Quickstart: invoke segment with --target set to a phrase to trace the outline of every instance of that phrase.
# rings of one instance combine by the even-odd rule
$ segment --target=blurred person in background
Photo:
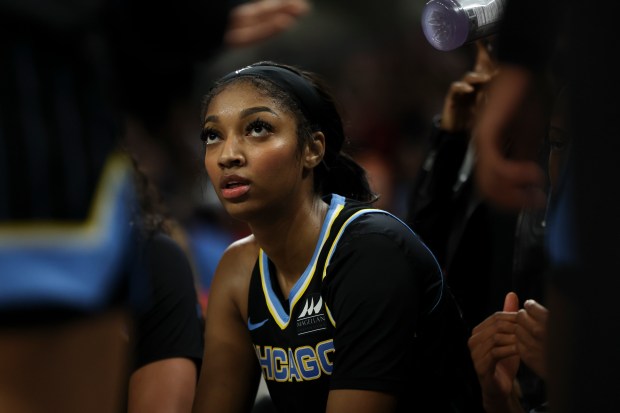
[[[140,163],[153,165],[148,157],[149,151],[143,150],[138,163],[132,148],[126,148],[134,164],[134,183],[137,198],[131,222],[136,235],[135,239],[136,271],[142,272],[147,280],[142,293],[144,298],[131,315],[131,322],[126,328],[130,351],[128,373],[127,402],[126,413],[156,412],[191,412],[195,388],[203,354],[204,319],[198,302],[197,283],[180,227],[160,197],[158,189],[152,183],[150,177],[154,170],[142,167]]]
[[[0,411],[20,413],[116,412],[121,409],[129,357],[125,331],[132,323],[129,310],[142,304],[149,280],[136,264],[135,233],[130,224],[135,197],[131,163],[118,149],[118,140],[125,133],[122,126],[129,117],[139,123],[162,148],[174,177],[186,176],[178,156],[183,150],[172,125],[187,89],[191,68],[199,59],[208,59],[221,46],[231,6],[219,1],[184,1],[171,8],[165,3],[94,1],[69,4],[61,1],[42,2],[2,0],[0,22],[3,34],[0,47],[0,263]],[[274,16],[279,15],[285,2],[272,9]],[[211,16],[210,24],[204,26],[204,16]],[[286,26],[279,24],[273,35]],[[151,92],[157,84],[157,95]]]
[[[501,306],[505,293],[511,289],[511,274],[513,263],[514,238],[517,214],[500,211],[481,197],[473,176],[476,156],[473,140],[475,122],[486,102],[486,86],[498,74],[493,50],[493,38],[478,40],[472,47],[476,57],[473,67],[458,80],[451,83],[446,94],[441,114],[433,118],[434,127],[427,148],[427,153],[410,193],[407,217],[407,221],[436,255],[452,291],[457,299],[470,330]]]
[[[545,219],[540,223],[535,218],[541,215],[538,209],[530,217],[531,223],[522,223],[517,231],[518,241],[515,251],[515,271],[513,275],[515,292],[507,293],[502,311],[494,313],[474,328],[469,344],[472,357],[481,385],[485,409],[488,413],[535,412],[548,411],[546,384],[548,377],[548,353],[547,344],[549,311],[543,304],[545,300],[545,272],[548,267],[544,243]],[[563,85],[555,99],[551,116],[548,136],[545,143],[548,154],[549,193],[547,206],[542,211],[543,218],[547,209],[553,209],[558,193],[561,173],[568,159],[571,144],[568,129],[567,87]],[[524,210],[521,217],[523,222],[530,210]],[[519,297],[527,297],[520,309]]]
[[[541,191],[544,184],[544,174],[532,159],[532,149],[539,144],[532,141],[532,129],[526,122],[536,123],[542,112],[536,110],[544,100],[536,84],[557,47],[562,50],[560,63],[571,85],[568,100],[568,118],[572,149],[561,177],[557,199],[547,218],[547,249],[550,261],[547,281],[549,317],[548,350],[548,382],[550,407],[556,412],[615,411],[620,403],[620,378],[617,373],[620,362],[617,350],[620,345],[620,336],[616,327],[620,324],[620,315],[615,306],[618,284],[616,256],[620,248],[620,217],[617,213],[618,194],[610,185],[620,174],[617,156],[620,152],[617,128],[612,120],[620,115],[617,81],[618,63],[611,52],[618,41],[615,34],[617,3],[609,1],[598,2],[596,8],[583,7],[575,1],[562,2],[558,1],[538,2],[525,0],[509,2],[500,36],[499,52],[502,74],[494,83],[487,112],[481,117],[477,142],[479,157],[477,179],[485,196],[504,208],[520,208],[526,205],[542,205],[545,201]],[[524,17],[530,23],[525,31],[521,30]],[[505,151],[507,143],[512,151]]]

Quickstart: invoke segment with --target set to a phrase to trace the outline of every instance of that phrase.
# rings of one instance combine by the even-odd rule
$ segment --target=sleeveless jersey
[[[434,257],[418,237],[401,221],[389,213],[334,194],[331,198],[329,209],[310,263],[287,297],[283,297],[275,277],[275,269],[266,254],[261,250],[251,278],[248,307],[248,325],[259,363],[273,402],[279,412],[324,412],[329,391],[335,389],[362,389],[393,393],[399,398],[400,411],[408,410],[413,400],[424,396],[423,382],[430,378],[419,359],[430,355],[421,349],[418,342],[419,329],[443,306],[445,288],[441,271]]]

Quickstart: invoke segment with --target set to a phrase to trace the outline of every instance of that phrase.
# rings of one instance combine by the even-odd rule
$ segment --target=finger
[[[480,342],[477,346],[473,346],[470,350],[472,360],[474,367],[478,374],[482,374],[486,372],[492,372],[497,364],[501,362],[505,362],[510,358],[518,355],[517,341],[513,341],[507,345],[495,346],[489,341]]]
[[[519,309],[519,300],[517,294],[513,292],[509,292],[505,297],[503,310],[506,312],[517,312]]]
[[[482,360],[490,353],[495,357],[494,349],[499,348],[511,348],[513,352],[518,352],[517,345],[517,337],[513,334],[496,333],[488,335],[484,332],[482,333],[471,336],[468,341],[468,345],[472,359],[475,360]],[[509,354],[506,349],[497,354],[500,357],[504,357],[505,354]]]
[[[479,332],[487,330],[501,322],[513,324],[517,323],[516,322],[517,312],[496,312],[484,320],[472,330],[472,334],[481,333]]]
[[[523,362],[539,376],[544,378],[546,375],[546,366],[544,346],[544,342],[535,339],[527,333],[522,334],[523,329],[519,327],[518,334],[517,349],[519,353],[519,356]]]
[[[481,40],[476,40],[476,55],[475,70],[478,72],[488,73],[492,73],[497,70],[497,66],[490,54],[489,48],[485,41]]]
[[[527,311],[528,315],[534,319],[540,322],[546,322],[548,318],[548,311],[545,307],[534,300],[530,299],[525,301],[524,306],[525,311]]]
[[[467,83],[471,85],[479,85],[488,83],[492,78],[491,74],[471,71],[466,73],[463,77],[462,81]]]
[[[490,353],[494,360],[500,361],[510,357],[515,356],[519,354],[516,341],[514,344],[496,347],[493,347]]]
[[[253,25],[229,30],[227,32],[224,39],[226,43],[230,46],[236,47],[249,45],[269,38],[286,30],[296,23],[296,19],[288,15],[282,14],[283,15],[273,16],[267,21],[259,22]]]
[[[254,2],[246,3],[234,8],[230,14],[228,28],[224,38],[225,43],[230,46],[235,47],[244,46],[264,40],[286,30],[296,23],[301,16],[307,13],[310,9],[309,4],[304,0],[262,0]]]
[[[530,316],[526,310],[520,310],[517,316],[517,322],[518,330],[524,330],[524,332],[538,340],[542,340],[546,335],[546,321],[538,320]]]
[[[450,94],[469,94],[475,91],[475,89],[472,85],[465,81],[460,80],[462,81],[456,81],[451,83],[449,90]]]
[[[275,15],[282,14],[286,14],[295,17],[301,16],[310,10],[310,4],[303,0],[260,0],[242,4],[232,9],[229,16],[231,28],[243,27],[253,25],[270,18]]]
[[[519,345],[523,347],[521,350],[528,348],[534,345],[536,340],[533,335],[531,330],[526,325],[523,324],[516,326],[514,334],[517,341]]]
[[[485,334],[484,332],[470,337],[469,343],[471,346],[471,348],[480,348],[487,351],[494,347],[499,347],[516,344],[517,340],[518,340],[514,333],[514,327],[511,332],[498,331],[491,334]]]

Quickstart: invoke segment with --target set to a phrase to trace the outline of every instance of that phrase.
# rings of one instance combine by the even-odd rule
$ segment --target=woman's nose
[[[245,161],[242,146],[237,138],[232,136],[223,141],[222,149],[218,158],[218,165],[222,168],[228,168],[243,165]]]

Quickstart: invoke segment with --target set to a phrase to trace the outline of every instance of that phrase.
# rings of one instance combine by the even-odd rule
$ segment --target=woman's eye
[[[568,135],[564,130],[560,128],[556,128],[552,127],[550,131],[548,139],[549,141],[549,146],[552,151],[560,151],[566,149],[569,144],[570,139]]]
[[[255,136],[259,137],[267,135],[273,131],[273,127],[269,124],[261,120],[257,120],[252,122],[247,126],[246,131],[247,135]]]
[[[551,150],[558,151],[564,149],[565,145],[566,146],[564,142],[558,141],[552,141],[551,140],[550,145]]]
[[[202,130],[201,135],[201,139],[204,143],[208,145],[217,142],[220,138],[219,134],[214,130],[209,128],[206,128]]]

